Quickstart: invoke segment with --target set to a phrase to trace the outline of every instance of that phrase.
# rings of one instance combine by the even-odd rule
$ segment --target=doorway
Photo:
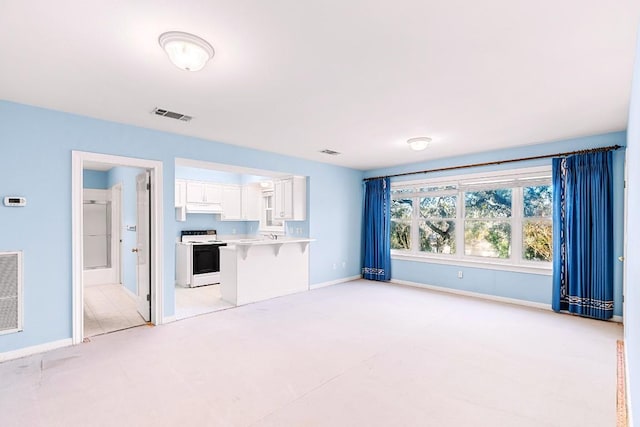
[[[149,264],[148,260],[149,246],[149,172],[144,169],[100,163],[92,163],[83,170],[83,337],[86,338],[142,325],[150,320]]]
[[[139,159],[73,151],[72,156],[73,273],[73,343],[80,343],[86,337],[145,324],[158,324],[162,323],[162,168],[161,162]],[[107,176],[103,200],[97,200],[101,192],[96,189],[86,190],[92,178],[87,175],[88,170],[100,171]]]

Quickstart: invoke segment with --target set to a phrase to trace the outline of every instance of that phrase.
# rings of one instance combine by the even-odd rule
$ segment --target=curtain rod
[[[438,168],[412,172],[408,172],[374,177],[364,178],[363,181],[375,180],[375,179],[396,177],[429,173],[461,169],[503,164],[508,163],[527,161],[555,157],[564,157],[576,154],[583,154],[607,151],[613,151],[624,147],[618,145],[609,146],[568,152],[535,156],[487,162]]]

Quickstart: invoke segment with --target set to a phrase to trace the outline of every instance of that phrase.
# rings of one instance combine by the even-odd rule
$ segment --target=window
[[[276,219],[274,215],[274,190],[269,190],[267,191],[263,191],[262,196],[262,211],[260,225],[260,231],[267,232],[279,232],[284,233],[284,221]]]
[[[407,257],[413,259],[444,260],[519,267],[550,269],[552,257],[552,195],[550,166],[482,174],[473,174],[432,180],[392,183],[391,228],[391,247],[394,257]]]
[[[391,222],[390,227],[391,239],[391,249],[411,249],[411,227],[413,207],[413,199],[396,199],[392,200],[391,209]]]
[[[511,255],[512,205],[512,190],[504,188],[492,190],[470,191],[464,193],[465,201],[465,219],[464,223],[465,231],[465,255],[507,259]]]
[[[523,246],[522,255],[525,260],[545,261],[548,262],[552,261],[552,189],[550,185],[538,185],[538,186],[523,187],[523,199],[524,215],[522,231],[522,236]]]

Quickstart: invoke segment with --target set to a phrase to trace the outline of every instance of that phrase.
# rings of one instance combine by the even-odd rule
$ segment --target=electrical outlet
[[[461,270],[459,270],[457,274],[458,279],[462,279],[463,277],[463,271]]]

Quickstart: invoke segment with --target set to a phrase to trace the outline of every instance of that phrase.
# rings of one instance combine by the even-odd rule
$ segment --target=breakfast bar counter
[[[309,244],[314,240],[306,238],[262,239],[244,239],[227,242],[228,246],[220,248],[220,288],[222,299],[235,305],[241,305],[308,290],[309,286]]]

